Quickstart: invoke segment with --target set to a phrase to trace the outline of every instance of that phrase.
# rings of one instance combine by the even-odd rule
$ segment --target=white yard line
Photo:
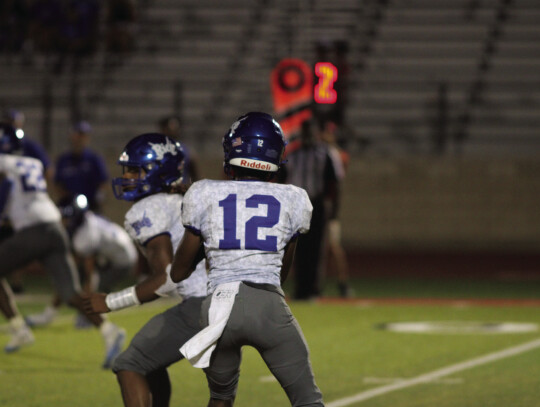
[[[416,377],[391,384],[371,389],[346,398],[336,400],[326,404],[326,407],[342,407],[347,406],[401,389],[432,381],[458,372],[520,354],[540,347],[540,338],[532,341],[483,356],[445,367]]]
[[[402,382],[409,379],[403,378],[387,378],[371,377],[367,377],[363,379],[363,383],[370,384],[388,384]],[[461,378],[453,378],[441,379],[437,378],[429,382],[436,384],[445,384],[452,385],[457,384],[461,384],[465,381]]]

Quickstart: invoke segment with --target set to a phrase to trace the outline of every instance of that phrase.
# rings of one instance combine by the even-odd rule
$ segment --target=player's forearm
[[[182,260],[175,257],[172,264],[171,270],[171,274],[170,274],[172,281],[177,283],[186,279],[190,276],[193,270],[188,264],[183,262]]]
[[[109,311],[114,311],[152,301],[163,296],[173,296],[177,295],[176,286],[172,281],[168,275],[169,266],[165,269],[168,271],[157,274],[153,274],[139,284],[106,295],[104,301]],[[98,304],[97,309],[100,309],[102,306]],[[102,303],[103,300],[98,301],[98,303]],[[106,313],[107,309],[102,310]],[[95,306],[93,311],[96,311]]]
[[[144,280],[136,285],[136,290],[137,296],[140,302],[143,303],[154,301],[156,299],[160,297],[156,292],[164,285],[167,279],[165,273],[160,273],[159,275],[153,274],[148,277]]]
[[[95,264],[93,256],[88,256],[86,257],[80,258],[80,262],[81,262],[84,274],[83,291],[89,293],[92,291],[92,281],[94,272],[94,268]]]
[[[136,290],[138,298],[143,303],[155,300],[161,296],[168,296],[176,292],[176,286],[170,279],[169,275],[170,263],[172,262],[173,252],[172,244],[168,235],[162,235],[154,238],[147,245],[147,258],[151,273],[148,277],[136,286]]]
[[[294,257],[296,246],[297,238],[295,238],[289,242],[285,248],[284,255],[282,261],[282,266],[280,274],[281,278],[281,284],[283,284],[288,276]]]
[[[173,259],[170,275],[173,282],[179,282],[188,278],[194,270],[193,264],[197,258],[202,241],[200,236],[193,233],[190,229],[186,229],[186,230]]]
[[[108,294],[105,298],[106,306],[112,311],[114,311],[152,301],[160,297],[156,292],[166,281],[165,275],[154,275],[156,274],[150,276],[142,282],[138,284],[119,291]]]

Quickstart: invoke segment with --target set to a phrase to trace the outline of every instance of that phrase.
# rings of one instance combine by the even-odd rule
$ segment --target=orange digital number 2
[[[314,88],[314,98],[316,103],[325,104],[332,104],[336,102],[337,98],[337,93],[334,88],[334,84],[338,76],[337,68],[331,63],[327,62],[318,62],[315,66],[315,73],[319,80],[318,84]]]

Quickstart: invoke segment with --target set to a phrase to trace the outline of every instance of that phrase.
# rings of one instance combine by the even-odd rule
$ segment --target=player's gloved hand
[[[171,278],[170,273],[171,268],[172,264],[169,264],[166,268],[166,273],[167,277],[165,283],[156,290],[155,293],[161,297],[178,297],[179,295],[177,289],[177,283],[174,283]]]
[[[98,314],[110,312],[111,311],[108,307],[105,300],[107,294],[99,293],[89,293],[91,294],[86,294],[82,296],[83,305],[84,311],[91,314],[94,313],[98,313]]]

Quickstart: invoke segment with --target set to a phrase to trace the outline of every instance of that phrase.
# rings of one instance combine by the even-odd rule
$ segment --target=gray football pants
[[[322,395],[315,382],[306,341],[300,328],[283,297],[276,289],[271,291],[267,289],[257,288],[255,284],[241,283],[228,322],[212,356],[210,366],[205,370],[212,398],[227,400],[234,398],[237,390],[241,358],[241,346],[248,345],[254,347],[260,354],[268,367],[286,392],[292,406],[323,406]],[[208,325],[208,312],[211,297],[207,297],[203,305],[202,319],[203,327]]]
[[[61,224],[56,222],[51,222],[33,226],[16,231],[13,235],[0,243],[0,277],[6,277],[14,271],[28,265],[34,261],[40,261],[51,277],[55,288],[63,301],[67,304],[80,290],[80,283],[75,263],[70,253],[68,236]]]
[[[112,369],[115,373],[121,370],[133,371],[142,375],[146,375],[156,370],[166,368],[170,365],[182,359],[183,355],[179,351],[180,347],[200,330],[200,323],[201,305],[204,297],[192,297],[151,318],[134,336],[128,348],[116,358]]]

